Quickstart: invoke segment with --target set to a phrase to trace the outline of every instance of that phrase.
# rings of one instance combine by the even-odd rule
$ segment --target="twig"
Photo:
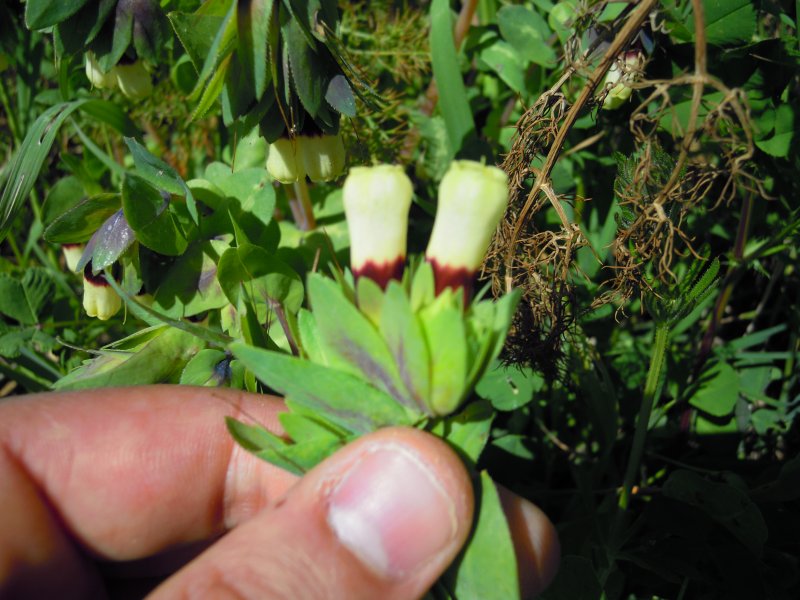
[[[507,245],[508,251],[506,257],[506,289],[511,291],[513,279],[512,272],[514,252],[519,234],[538,195],[549,178],[566,140],[566,136],[574,124],[580,112],[616,59],[624,48],[636,34],[656,4],[658,0],[643,0],[634,10],[607,50],[596,69],[592,73],[577,99],[565,116],[546,158],[543,166],[539,172],[514,225],[510,239]],[[572,71],[570,68],[565,74],[568,78]],[[563,223],[566,228],[570,223]]]

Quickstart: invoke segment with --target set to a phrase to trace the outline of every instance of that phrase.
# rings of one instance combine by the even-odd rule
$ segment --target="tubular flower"
[[[122,305],[122,301],[119,296],[108,283],[103,272],[93,276],[91,262],[86,265],[84,272],[84,287],[83,306],[88,316],[92,317],[96,317],[101,320],[107,320],[116,314],[120,309]]]
[[[84,251],[84,247],[83,244],[62,244],[62,250],[65,260],[67,268],[70,272],[75,272],[78,268],[78,264]]]
[[[345,159],[345,152],[341,135],[336,135],[299,135],[292,139],[284,137],[278,139],[269,146],[267,157],[266,167],[272,177],[282,183],[291,183],[301,180],[307,176],[314,182],[333,180],[340,175],[344,167]]]
[[[87,52],[85,56],[86,63],[85,65],[86,75],[93,87],[100,88],[114,88],[117,84],[116,67],[112,67],[112,69],[106,73],[102,71],[93,53]]]
[[[453,162],[440,183],[437,213],[425,257],[433,267],[437,295],[445,288],[463,288],[468,297],[472,282],[482,261],[496,227],[503,215],[508,204],[507,176],[501,169],[472,161],[463,160]]]
[[[640,50],[630,50],[614,63],[607,73],[604,82],[603,89],[609,90],[603,102],[602,109],[613,110],[617,109],[630,99],[633,91],[631,84],[639,77],[644,57]]]
[[[358,167],[351,169],[343,187],[343,201],[350,236],[351,252],[351,267],[356,278],[366,276],[384,288],[391,279],[399,279],[402,275],[406,253],[408,216],[413,192],[412,183],[399,165],[380,165],[373,167]]]
[[[153,87],[152,81],[150,76],[141,60],[137,60],[131,64],[118,63],[115,68],[116,78],[120,91],[127,97],[132,100],[141,100],[147,97],[152,93]]]

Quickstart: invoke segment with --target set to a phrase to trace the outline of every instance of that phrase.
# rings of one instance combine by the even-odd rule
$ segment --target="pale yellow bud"
[[[62,251],[65,258],[67,269],[71,272],[75,272],[79,261],[84,251],[84,244],[62,244]]]
[[[85,67],[86,75],[93,87],[100,88],[112,88],[117,85],[116,67],[114,67],[106,73],[102,71],[93,53],[89,52],[85,56]]]
[[[266,167],[272,178],[284,184],[293,183],[306,176],[298,159],[298,149],[299,139],[279,138],[269,145],[267,154]]]
[[[127,97],[132,100],[141,100],[151,95],[153,86],[151,78],[140,59],[131,64],[124,64],[120,63],[115,67],[118,85],[121,92]]]
[[[329,181],[337,178],[343,170],[345,162],[345,151],[341,135],[306,136],[298,137],[299,149],[306,175],[314,182]]]

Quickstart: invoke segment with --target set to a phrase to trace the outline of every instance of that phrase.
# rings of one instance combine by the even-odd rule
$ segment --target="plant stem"
[[[15,114],[11,111],[11,106],[4,79],[0,76],[0,101],[2,104],[5,111],[8,125],[15,146],[19,146],[21,142],[18,122],[17,123]]]
[[[305,179],[302,179],[290,185],[285,185],[285,188],[294,220],[298,228],[303,231],[309,231],[316,228],[316,223],[308,189]]]
[[[668,322],[658,322],[656,325],[654,342],[642,402],[638,416],[634,438],[628,462],[622,491],[618,505],[623,511],[628,509],[631,493],[639,471],[644,450],[649,422],[655,402],[663,368],[670,328]]]

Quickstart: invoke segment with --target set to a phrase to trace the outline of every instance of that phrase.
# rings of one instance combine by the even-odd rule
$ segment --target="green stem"
[[[6,87],[4,78],[0,77],[0,103],[1,101],[6,114],[8,126],[13,138],[15,146],[19,146],[21,139],[19,133],[19,126],[17,122],[15,114],[11,109],[10,101]]]
[[[316,224],[307,184],[304,178],[292,184],[285,184],[285,188],[295,223],[300,231],[310,231],[316,228]]]
[[[666,322],[658,322],[656,326],[654,343],[641,406],[639,413],[630,456],[628,462],[622,491],[618,505],[623,511],[628,509],[632,490],[638,475],[644,451],[648,426],[659,388],[659,383],[663,369],[665,355],[670,332],[670,325]]]

